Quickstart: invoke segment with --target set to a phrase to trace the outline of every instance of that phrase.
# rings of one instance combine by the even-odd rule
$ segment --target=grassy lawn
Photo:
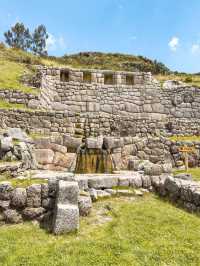
[[[116,266],[144,265],[148,266],[165,265],[175,266],[176,265],[184,266],[193,265],[200,265],[200,218],[184,211],[176,208],[168,203],[160,200],[154,196],[150,195],[136,201],[117,199],[102,201],[95,204],[91,216],[81,219],[80,231],[76,234],[56,237],[45,232],[36,225],[29,223],[22,225],[4,226],[0,228],[0,266],[7,266],[27,265],[35,266],[78,265],[82,266],[96,265],[104,266],[111,265]],[[102,224],[99,222],[107,217],[112,217],[111,221]],[[109,204],[111,211],[107,211],[104,206]]]
[[[200,168],[190,168],[187,173],[191,174],[194,180],[196,181],[200,181]],[[185,170],[175,170],[173,173],[175,174],[184,173],[185,173]]]

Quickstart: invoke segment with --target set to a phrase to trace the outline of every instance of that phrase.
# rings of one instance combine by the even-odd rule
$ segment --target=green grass
[[[173,206],[166,202],[161,201],[154,196],[146,196],[145,198],[134,201],[118,199],[95,203],[91,217],[81,218],[80,231],[76,234],[61,236],[54,236],[49,234],[31,223],[25,223],[24,225],[4,226],[0,228],[0,266],[16,266],[20,265],[29,266],[63,266],[67,265],[72,266],[110,266],[136,266],[140,265],[153,266],[177,266],[200,265],[200,218],[188,213]],[[103,224],[99,224],[99,213],[102,213],[102,217],[112,217],[112,221]],[[103,206],[108,205],[112,207],[110,212],[106,210],[102,212]]]
[[[10,103],[2,99],[0,99],[0,109],[22,109],[31,111],[31,109],[28,109],[25,104]]]
[[[173,141],[200,141],[200,136],[193,135],[189,136],[179,136],[175,135],[168,138]]]
[[[23,187],[24,188],[29,186],[33,184],[43,184],[48,182],[48,180],[44,179],[34,179],[30,178],[22,179],[13,178],[8,174],[10,173],[4,173],[6,174],[1,174],[0,177],[0,182],[8,181],[11,182],[12,186],[15,188],[19,187]]]
[[[189,168],[188,172],[187,173],[191,174],[194,180],[196,181],[200,181],[200,168]],[[183,170],[174,170],[174,172],[172,173],[177,174],[184,173],[187,171]]]

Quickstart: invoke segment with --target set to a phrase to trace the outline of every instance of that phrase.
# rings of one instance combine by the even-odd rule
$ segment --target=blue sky
[[[200,72],[200,0],[194,0],[190,1],[186,0],[83,0],[59,0],[55,1],[49,0],[0,0],[0,39],[3,39],[3,32],[17,21],[23,22],[32,29],[40,24],[45,24],[50,35],[48,43],[48,48],[49,54],[56,55],[60,55],[74,53],[81,51],[91,51],[116,52],[147,56],[147,57],[161,61],[173,70],[192,72]]]

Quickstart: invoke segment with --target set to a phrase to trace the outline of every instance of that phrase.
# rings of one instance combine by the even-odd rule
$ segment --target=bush
[[[193,80],[191,79],[193,78],[189,76],[187,77],[186,77],[184,81],[187,83],[191,83]]]

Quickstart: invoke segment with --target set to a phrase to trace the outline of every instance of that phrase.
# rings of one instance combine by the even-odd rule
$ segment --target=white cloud
[[[168,45],[173,52],[175,52],[176,51],[178,47],[180,42],[178,37],[174,36],[175,37],[172,37],[169,43],[168,44]]]
[[[56,39],[53,34],[48,33],[48,37],[49,36],[46,43],[47,49],[47,50],[54,51],[56,48]]]
[[[47,40],[47,50],[50,51],[56,51],[54,50],[60,49],[64,50],[66,48],[66,44],[65,40],[63,36],[55,37],[53,34],[49,33],[48,34],[49,36]]]
[[[192,45],[191,50],[192,54],[199,54],[200,52],[200,44],[196,43]]]

